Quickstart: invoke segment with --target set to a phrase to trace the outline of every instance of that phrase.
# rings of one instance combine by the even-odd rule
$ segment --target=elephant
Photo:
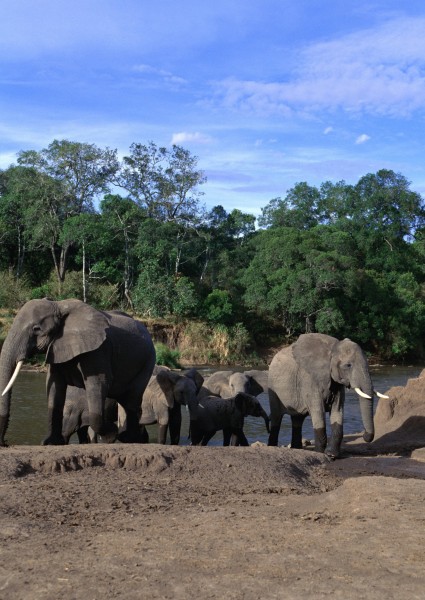
[[[24,361],[37,353],[45,353],[48,367],[46,379],[48,406],[48,434],[42,444],[64,444],[62,429],[64,404],[68,385],[85,389],[89,415],[88,422],[94,433],[103,436],[116,429],[115,424],[106,422],[105,413],[105,397],[113,398],[126,410],[127,428],[120,436],[121,441],[132,442],[140,440],[139,425],[141,398],[153,371],[156,359],[155,350],[151,337],[145,326],[125,313],[114,311],[108,312],[100,311],[77,299],[56,301],[45,298],[26,302],[18,312],[4,343],[0,358],[0,387],[2,394],[0,401],[0,445],[6,445],[5,436],[10,415],[11,389]]]
[[[71,436],[76,432],[80,444],[89,443],[96,443],[100,441],[104,443],[114,443],[117,437],[117,431],[113,431],[100,437],[93,432],[89,426],[89,409],[84,388],[80,388],[73,386],[68,386],[66,396],[63,415],[62,434],[65,444],[69,444]],[[105,421],[108,423],[115,423],[118,418],[117,401],[107,397],[105,400]]]
[[[192,445],[207,445],[209,441],[217,431],[222,430],[228,434],[223,439],[228,440],[232,439],[232,445],[248,446],[249,443],[243,431],[244,418],[249,415],[263,418],[269,432],[269,418],[256,397],[245,393],[239,393],[231,398],[225,399],[214,396],[206,396],[194,404],[189,404],[191,439]],[[230,445],[226,441],[224,445]]]
[[[217,395],[223,398],[229,398],[233,397],[240,392],[249,394],[255,396],[259,395],[267,390],[267,380],[268,376],[267,371],[255,370],[242,372],[228,371],[218,371],[214,373],[206,379],[200,397],[210,395]]]
[[[340,340],[325,334],[315,333],[301,334],[295,343],[280,350],[272,359],[269,369],[270,432],[268,445],[274,446],[278,445],[278,437],[283,414],[290,414],[292,422],[291,448],[302,448],[302,427],[305,417],[310,414],[315,435],[315,450],[324,453],[331,459],[339,457],[343,434],[343,411],[345,396],[345,387],[354,389],[360,397],[360,408],[364,429],[363,437],[366,442],[370,442],[374,439],[373,400],[374,391],[365,355],[359,345],[348,339]],[[332,433],[330,445],[328,449],[325,419],[325,412],[329,412]]]
[[[197,395],[204,381],[202,375],[195,369],[191,369],[185,373],[181,374],[165,368],[156,368],[157,373],[150,380],[142,399],[142,412],[140,420],[143,441],[148,442],[149,438],[146,425],[158,423],[158,443],[166,444],[167,431],[169,427],[171,444],[175,445],[179,444],[182,417],[181,410],[181,405],[192,406],[197,403]]]

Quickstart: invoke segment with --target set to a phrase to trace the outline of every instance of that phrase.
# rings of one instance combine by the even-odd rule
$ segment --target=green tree
[[[36,265],[36,269],[27,268],[26,271],[32,281],[35,281],[34,270],[41,276],[46,273],[45,266],[46,262],[44,250],[47,246],[45,236],[54,237],[57,233],[51,211],[39,211],[40,206],[49,206],[50,199],[61,197],[63,192],[61,184],[47,174],[39,172],[33,168],[13,165],[6,170],[0,173],[0,222],[2,226],[2,233],[3,257],[8,253],[8,262],[7,267],[15,272],[15,276],[19,278],[24,271],[24,267],[31,252],[36,255],[32,260]]]
[[[177,145],[173,145],[171,150],[164,147],[159,147],[152,141],[146,145],[138,143],[133,143],[130,148],[130,155],[124,157],[119,175],[116,180],[119,186],[125,189],[136,203],[145,210],[148,217],[166,221],[181,221],[187,223],[194,223],[198,222],[201,211],[199,200],[202,194],[197,187],[206,181],[205,174],[196,168],[198,158],[191,155],[189,151]]]
[[[109,280],[119,284],[127,305],[133,308],[132,289],[138,272],[136,247],[140,228],[146,217],[143,210],[133,201],[128,198],[124,198],[119,195],[107,194],[100,204],[101,217],[100,222],[101,239],[97,242],[101,245],[102,251],[99,261],[93,267],[93,271],[99,276],[105,277]]]
[[[82,213],[78,215],[70,217],[65,221],[60,236],[59,242],[63,247],[67,244],[75,244],[78,249],[76,257],[76,263],[81,263],[82,286],[83,293],[82,298],[84,302],[88,301],[90,291],[89,288],[92,272],[91,268],[98,251],[98,244],[100,228],[100,216],[96,213]]]
[[[68,265],[69,254],[75,243],[69,236],[61,236],[61,232],[67,218],[94,211],[93,201],[98,195],[106,192],[118,168],[116,152],[108,149],[102,150],[94,145],[75,142],[54,140],[47,148],[38,152],[33,150],[19,152],[18,163],[23,166],[30,167],[38,173],[43,182],[43,194],[38,194],[31,207],[35,215],[43,215],[43,219],[37,218],[37,226],[32,235],[33,243],[50,248],[59,285],[63,283]]]
[[[268,205],[262,209],[262,215],[258,220],[259,226],[264,228],[269,227],[295,227],[299,229],[309,229],[319,223],[319,214],[320,192],[316,187],[308,185],[305,181],[297,184],[288,191],[285,198],[278,197],[270,201]]]

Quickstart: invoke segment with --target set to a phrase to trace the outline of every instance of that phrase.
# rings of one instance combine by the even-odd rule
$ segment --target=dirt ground
[[[309,449],[270,448],[255,442],[250,448],[106,444],[62,447],[18,446],[0,449],[0,600],[118,599],[201,599],[250,600],[324,598],[405,600],[425,598],[425,370],[418,379],[410,380],[406,387],[389,390],[390,400],[380,400],[375,416],[376,440],[368,445],[355,435],[344,437],[342,458],[333,462]]]

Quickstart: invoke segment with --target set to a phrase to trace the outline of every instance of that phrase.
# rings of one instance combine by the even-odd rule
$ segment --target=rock
[[[425,446],[425,370],[423,370],[418,378],[409,379],[405,387],[394,387],[386,392],[390,399],[380,398],[377,406],[374,420],[375,424],[375,440],[372,445],[387,446],[391,444],[398,444],[399,448],[408,450]]]

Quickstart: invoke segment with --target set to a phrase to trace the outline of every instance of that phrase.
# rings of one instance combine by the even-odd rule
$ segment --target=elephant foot
[[[279,426],[271,426],[270,428],[270,432],[268,440],[268,446],[278,446],[278,441],[280,428],[280,424]]]
[[[124,432],[119,433],[117,438],[119,442],[124,443],[146,443],[144,440],[143,436],[139,433],[135,434],[132,434],[127,431],[122,431]]]
[[[363,438],[365,442],[370,443],[373,441],[374,437],[374,433],[372,433],[365,431],[363,434]]]
[[[100,442],[102,443],[111,444],[115,442],[117,438],[117,432],[109,432],[111,433],[107,433],[100,436]]]
[[[331,462],[332,462],[336,459],[339,458],[339,455],[336,455],[331,453],[327,451],[325,451],[324,455],[327,460]]]
[[[64,437],[62,435],[58,436],[54,436],[52,435],[50,436],[49,436],[43,440],[42,445],[66,445]]]

